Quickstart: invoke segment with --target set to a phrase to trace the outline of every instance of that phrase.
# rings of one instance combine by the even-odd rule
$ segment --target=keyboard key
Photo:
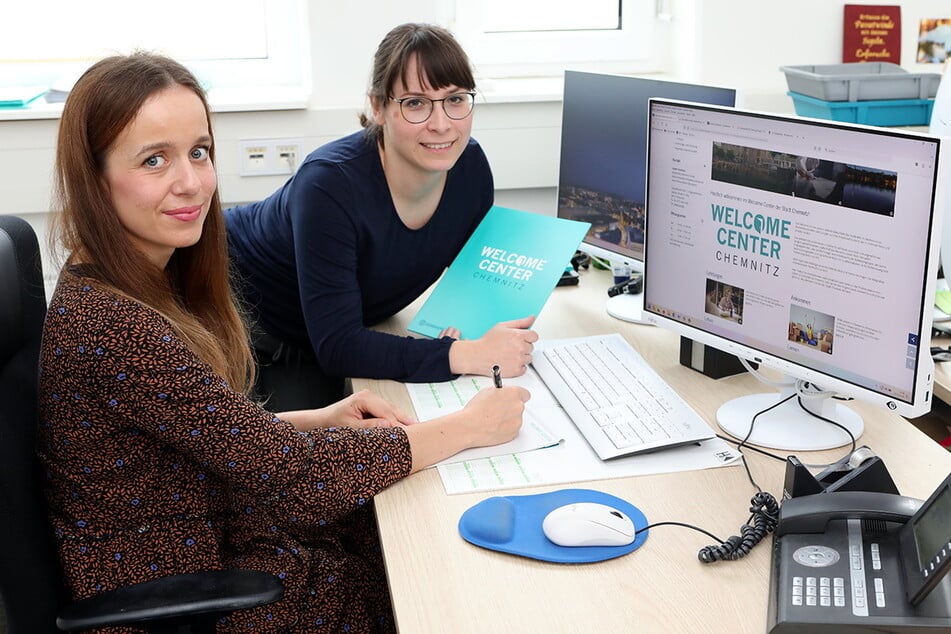
[[[616,426],[610,425],[602,428],[607,436],[618,449],[622,449],[633,445],[638,440],[627,435]]]
[[[610,425],[614,425],[624,421],[630,420],[632,416],[630,409],[625,405],[613,405],[592,411],[592,416],[601,426]]]

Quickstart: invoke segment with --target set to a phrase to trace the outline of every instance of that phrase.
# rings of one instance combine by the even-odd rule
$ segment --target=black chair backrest
[[[0,598],[6,621],[5,634],[56,632],[55,618],[62,601],[61,576],[41,487],[36,452],[38,357],[46,305],[41,261],[38,241],[30,224],[16,216],[0,215]]]

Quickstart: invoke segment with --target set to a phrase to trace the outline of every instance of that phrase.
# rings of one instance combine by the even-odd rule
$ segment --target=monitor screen
[[[930,411],[933,374],[930,343],[945,173],[939,138],[923,134],[653,99],[650,106],[644,308],[650,320],[696,340],[778,370],[798,382],[782,389],[790,408],[777,410],[778,419],[806,409],[861,433],[861,418],[831,394],[863,399],[912,417]],[[751,416],[778,398],[774,392],[723,406],[717,416],[721,427],[740,438],[750,431]],[[768,436],[770,425],[757,422],[752,437],[761,436],[758,444],[789,449],[817,448],[800,427],[779,423],[778,436]],[[823,447],[849,443],[847,433],[808,413],[802,416],[832,434]]]
[[[564,82],[557,216],[591,223],[591,227],[579,248],[588,254],[635,271],[643,270],[645,193],[647,137],[647,111],[649,98],[658,97],[730,106],[735,105],[736,93],[734,89],[681,83],[635,77],[575,71],[565,71]],[[611,301],[608,312],[617,317],[639,322],[640,298],[619,296]],[[622,307],[636,300],[636,314],[631,314]]]

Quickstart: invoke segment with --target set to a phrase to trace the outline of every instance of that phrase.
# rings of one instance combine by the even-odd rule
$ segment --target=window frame
[[[267,56],[224,59],[196,59],[176,58],[189,68],[206,87],[211,97],[216,93],[228,95],[228,99],[243,100],[242,94],[252,101],[262,101],[261,91],[272,91],[276,95],[287,95],[293,102],[304,103],[309,96],[311,77],[307,6],[306,0],[265,0],[261,5],[264,17]],[[0,60],[0,85],[44,86],[67,91],[72,84],[96,59],[78,56],[74,59],[30,60],[24,61]],[[126,54],[131,50],[115,49],[115,53]],[[221,36],[227,38],[227,30],[222,27]]]
[[[495,77],[539,76],[560,74],[566,67],[587,68],[594,70],[637,72],[648,72],[661,70],[660,41],[658,24],[666,19],[663,13],[659,13],[654,0],[619,0],[623,17],[620,30],[610,30],[489,33],[483,30],[481,12],[483,5],[479,0],[455,0],[455,10],[452,22],[452,29],[480,74]]]

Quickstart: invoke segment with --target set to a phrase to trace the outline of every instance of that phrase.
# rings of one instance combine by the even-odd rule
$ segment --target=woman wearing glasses
[[[324,145],[308,156],[288,183],[265,200],[226,211],[229,247],[243,297],[256,327],[255,344],[259,367],[258,392],[275,411],[320,407],[339,399],[344,392],[344,377],[390,378],[406,382],[445,381],[459,374],[490,374],[493,365],[501,365],[504,377],[523,374],[538,336],[530,330],[534,316],[498,324],[478,340],[465,340],[465,334],[449,327],[438,340],[425,340],[386,334],[368,329],[404,309],[440,277],[494,202],[494,184],[489,164],[479,144],[471,136],[475,83],[468,58],[449,31],[432,25],[404,24],[387,33],[377,49],[368,93],[371,112],[360,117],[363,130]]]

